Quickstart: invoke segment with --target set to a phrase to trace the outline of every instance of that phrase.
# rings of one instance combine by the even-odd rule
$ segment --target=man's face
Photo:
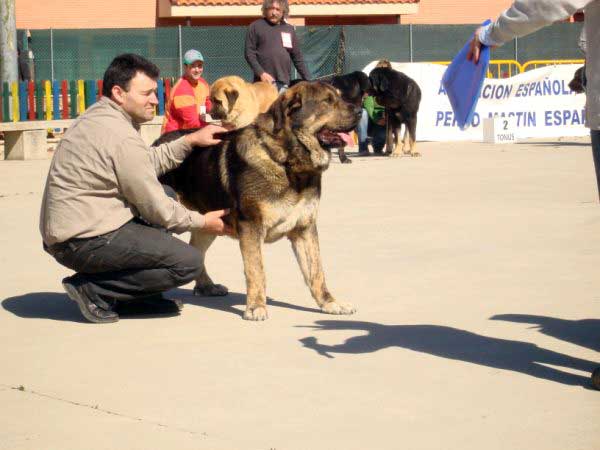
[[[124,109],[133,119],[136,123],[142,123],[153,119],[155,112],[155,108],[158,103],[156,92],[157,88],[157,82],[142,72],[137,72],[130,82],[128,91],[123,90],[120,86],[114,86],[112,92],[112,99]]]
[[[264,11],[264,17],[271,23],[275,25],[281,22],[283,16],[283,12],[281,8],[280,3],[276,2],[273,2],[271,7]]]
[[[189,65],[184,65],[184,76],[189,80],[197,83],[201,77],[203,72],[203,61],[196,61]]]

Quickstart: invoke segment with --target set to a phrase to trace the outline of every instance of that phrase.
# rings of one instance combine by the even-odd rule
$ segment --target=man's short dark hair
[[[103,78],[103,85],[102,96],[111,97],[111,91],[114,86],[119,86],[126,91],[128,91],[130,82],[139,71],[151,78],[155,80],[159,77],[159,68],[153,63],[147,59],[137,54],[127,53],[115,57],[105,72]]]
[[[273,4],[274,3],[279,3],[281,9],[283,14],[283,18],[287,18],[289,14],[289,9],[288,0],[263,0],[263,2],[261,10],[263,14],[264,15],[267,9],[269,9]]]

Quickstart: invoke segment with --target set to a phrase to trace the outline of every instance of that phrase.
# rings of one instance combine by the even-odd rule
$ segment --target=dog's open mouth
[[[339,148],[344,147],[347,145],[351,146],[354,145],[353,139],[348,132],[338,132],[323,128],[317,134],[317,138],[322,147],[327,148]]]

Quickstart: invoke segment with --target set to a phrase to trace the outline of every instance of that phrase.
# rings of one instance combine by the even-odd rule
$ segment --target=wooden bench
[[[9,160],[19,160],[48,159],[47,129],[69,128],[76,119],[61,119],[61,120],[10,122],[4,122],[0,123],[0,132],[4,132],[4,159]],[[145,142],[149,145],[160,136],[160,131],[163,119],[163,116],[155,116],[154,119],[141,125],[141,135]]]

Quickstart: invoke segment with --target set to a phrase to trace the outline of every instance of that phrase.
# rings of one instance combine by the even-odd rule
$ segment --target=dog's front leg
[[[389,125],[392,129],[393,137],[392,137],[394,144],[393,150],[390,157],[398,157],[402,156],[402,152],[404,151],[404,140],[403,143],[402,150],[400,147],[400,141],[401,127],[403,126],[395,121]]]
[[[386,109],[385,113],[386,119],[386,143],[385,154],[391,154],[394,149],[393,128],[392,121],[390,117],[391,111]]]
[[[238,226],[240,248],[243,260],[247,289],[247,298],[246,309],[242,318],[248,320],[260,321],[268,319],[268,315],[266,307],[266,297],[265,286],[266,282],[263,263],[262,252],[263,235],[261,233],[260,228],[256,224],[240,222]]]
[[[343,164],[347,164],[352,163],[352,160],[349,159],[346,154],[345,151],[344,147],[340,147],[338,150],[338,154],[340,162]]]
[[[409,152],[411,156],[421,156],[421,154],[415,150],[417,139],[417,116],[409,118],[406,124],[406,132],[409,136],[408,141],[410,148]],[[406,142],[406,134],[404,137]]]
[[[321,261],[317,230],[315,224],[313,224],[307,228],[300,230],[295,230],[288,235],[293,249],[306,283],[309,287],[312,295],[323,312],[331,314],[353,314],[356,310],[353,305],[336,301],[327,288]]]

